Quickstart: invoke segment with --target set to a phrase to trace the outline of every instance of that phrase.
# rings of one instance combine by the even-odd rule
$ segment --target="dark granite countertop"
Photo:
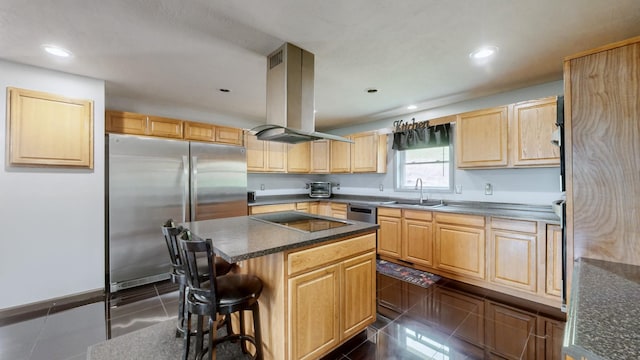
[[[266,196],[257,198],[255,202],[249,203],[250,206],[277,204],[296,202],[321,201],[326,201],[348,203],[361,203],[378,206],[401,208],[419,209],[428,211],[454,213],[471,215],[490,216],[524,220],[543,221],[547,223],[560,225],[560,218],[552,211],[551,205],[536,205],[496,203],[465,201],[445,201],[444,206],[428,207],[418,205],[404,204],[393,204],[392,201],[403,201],[408,199],[402,199],[386,197],[361,196],[349,195],[334,195],[333,197],[324,199],[312,198],[306,195],[296,195]]]
[[[379,225],[351,220],[340,220],[349,223],[350,225],[332,229],[310,232],[288,228],[284,226],[266,222],[250,216],[237,217],[189,222],[179,224],[189,229],[194,236],[203,239],[209,238],[213,240],[214,252],[229,262],[236,262],[283,251],[333,240],[348,236],[372,232],[378,229]],[[339,220],[318,215],[312,215],[317,218]]]
[[[636,266],[599,260],[581,258],[575,265],[570,299],[568,320],[566,326],[563,352],[577,359],[583,357],[590,360],[605,359],[640,359],[640,266]]]

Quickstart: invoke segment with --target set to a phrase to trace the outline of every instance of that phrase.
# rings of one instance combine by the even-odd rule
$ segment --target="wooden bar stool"
[[[247,354],[246,341],[252,342],[256,349],[253,359],[261,360],[263,359],[258,299],[263,287],[262,281],[258,277],[251,275],[229,274],[222,276],[216,276],[216,269],[212,260],[214,253],[211,239],[203,240],[184,240],[179,235],[179,241],[183,259],[188,285],[186,297],[186,325],[190,328],[192,314],[196,315],[198,319],[197,324],[201,326],[204,316],[208,316],[208,348],[203,348],[203,332],[198,330],[196,344],[199,351],[197,358],[200,359],[220,342],[240,340],[240,345],[243,352]],[[233,334],[227,326],[227,335],[214,340],[216,328],[214,328],[215,320],[218,314],[225,316],[225,320],[229,324],[230,315],[235,312],[239,312],[240,324],[240,334]],[[209,274],[215,274],[208,280],[203,282],[196,259],[205,253],[208,262]],[[252,311],[254,331],[254,336],[246,335],[243,311]],[[183,351],[185,358],[189,351],[189,345],[188,336],[184,335],[184,347]]]
[[[179,297],[178,322],[176,332],[176,337],[183,337],[185,325],[184,320],[185,291],[187,284],[187,280],[177,238],[184,230],[181,226],[176,228],[172,219],[170,219],[162,226],[162,230],[168,250],[170,258],[170,278],[172,282],[179,285]],[[230,264],[220,257],[215,257],[215,265],[216,273],[218,276],[227,274],[232,268],[234,264]],[[200,275],[203,281],[208,280],[209,276],[207,261],[198,261],[201,270]]]

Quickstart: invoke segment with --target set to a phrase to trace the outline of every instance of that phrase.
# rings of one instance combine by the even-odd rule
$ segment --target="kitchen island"
[[[264,287],[259,299],[264,359],[316,359],[339,346],[374,322],[376,317],[375,301],[376,237],[377,224],[367,223],[292,212],[279,213],[190,222],[180,224],[189,229],[194,237],[213,240],[214,251],[226,260],[239,263],[239,272],[256,275],[263,281]],[[249,313],[245,318],[247,324],[251,323],[251,317]]]

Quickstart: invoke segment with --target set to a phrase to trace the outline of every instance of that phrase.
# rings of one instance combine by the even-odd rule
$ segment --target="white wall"
[[[0,237],[0,310],[30,303],[104,288],[104,126],[104,81],[62,73],[0,60],[0,87],[4,92],[8,86],[47,92],[74,98],[91,99],[94,103],[94,170],[81,170],[7,167],[4,156],[0,156],[0,216],[4,229]],[[1,101],[0,149],[6,150],[6,101]]]
[[[547,205],[560,197],[560,171],[558,167],[549,168],[471,170],[454,170],[454,185],[462,185],[462,194],[450,192],[436,192],[429,194],[431,198],[437,199],[469,201],[500,202]],[[503,93],[418,112],[401,117],[392,118],[328,131],[332,133],[342,135],[371,130],[388,129],[391,133],[393,121],[402,120],[408,121],[415,117],[416,121],[420,121],[480,109],[550,96],[563,95],[563,81],[556,81]],[[333,188],[336,194],[363,195],[408,198],[417,198],[417,192],[394,192],[395,160],[395,150],[391,150],[391,139],[389,139],[387,164],[388,164],[387,174],[308,175],[307,177],[320,181],[329,181],[340,184],[340,189]],[[250,190],[259,190],[258,183],[265,184],[266,191],[257,191],[257,195],[272,195],[280,193],[305,193],[299,190],[304,183],[302,179],[287,179],[291,175],[261,174],[249,174]],[[493,195],[484,195],[484,183],[491,183],[493,187]],[[294,189],[286,187],[294,184]],[[379,190],[381,184],[384,191]]]

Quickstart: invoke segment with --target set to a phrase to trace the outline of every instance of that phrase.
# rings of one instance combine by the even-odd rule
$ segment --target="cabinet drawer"
[[[448,223],[453,224],[470,226],[479,227],[485,227],[485,219],[483,216],[467,215],[456,214],[436,213],[435,220],[439,223]]]
[[[402,210],[398,208],[390,208],[380,207],[377,209],[378,215],[384,216],[395,217],[401,218],[401,212]]]
[[[535,221],[517,220],[508,219],[500,218],[491,218],[491,229],[500,229],[520,232],[531,233],[537,233],[537,224]]]
[[[337,211],[342,211],[346,212],[347,210],[347,204],[339,203],[331,203],[330,206],[332,210]]]
[[[432,219],[432,212],[428,211],[414,210],[406,210],[405,208],[404,213],[404,218],[409,219],[422,220],[427,221],[431,221]]]
[[[259,214],[275,212],[284,211],[292,211],[296,210],[296,203],[290,203],[288,204],[280,204],[266,205],[262,205],[254,206],[250,207],[250,214]]]
[[[365,235],[325,245],[322,245],[288,254],[288,274],[290,275],[315,268],[319,266],[337,261],[370,250],[375,249],[376,237],[375,233]]]

